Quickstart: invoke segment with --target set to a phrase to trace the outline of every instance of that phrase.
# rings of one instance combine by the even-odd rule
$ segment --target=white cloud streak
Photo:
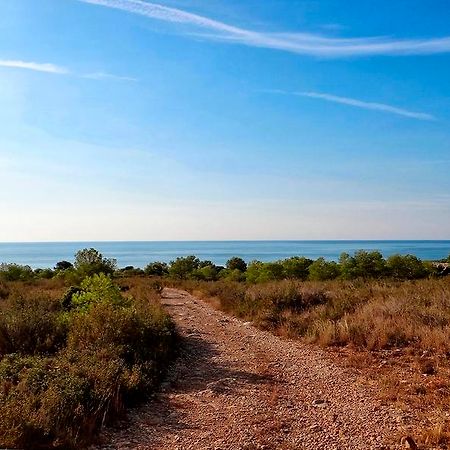
[[[58,75],[71,75],[77,77],[94,80],[108,80],[117,81],[138,82],[137,78],[125,76],[120,76],[104,72],[96,72],[84,74],[77,74],[66,68],[61,66],[49,63],[41,63],[18,60],[4,60],[0,59],[0,67],[15,69],[34,71]]]
[[[214,33],[203,35],[207,38],[250,46],[276,49],[298,54],[325,57],[340,57],[382,55],[424,55],[450,52],[450,36],[440,38],[420,39],[397,39],[384,37],[362,38],[328,38],[320,35],[305,33],[279,33],[259,32],[231,25],[182,10],[140,0],[78,0],[82,2],[125,11],[131,13],[162,21],[189,25],[206,30]]]
[[[356,99],[323,93],[311,92],[295,92],[291,94],[294,95],[324,100],[330,102],[342,104],[364,109],[390,113],[402,116],[419,120],[430,121],[436,120],[435,116],[425,113],[411,111],[385,104],[373,102],[368,102]]]
[[[120,81],[135,82],[139,81],[137,78],[125,76],[120,76],[107,73],[103,72],[93,72],[95,73],[91,73],[83,75],[82,74],[82,78],[83,78],[102,81],[100,80],[113,80]]]
[[[18,60],[0,60],[0,67],[12,68],[19,69],[29,70],[33,71],[64,75],[65,74],[70,74],[69,70],[63,67],[56,65],[47,63],[43,63],[29,62]]]

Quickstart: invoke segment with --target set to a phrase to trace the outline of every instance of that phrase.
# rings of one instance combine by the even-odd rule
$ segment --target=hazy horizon
[[[160,0],[156,2],[136,0],[3,0],[0,21],[0,165],[0,242],[193,241],[253,240],[450,240],[450,35],[450,10],[445,2],[377,2],[349,0],[343,8],[341,0],[295,1]]]

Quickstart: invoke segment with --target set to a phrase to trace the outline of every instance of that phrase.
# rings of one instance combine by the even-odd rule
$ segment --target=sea
[[[59,261],[65,260],[73,262],[75,253],[82,248],[95,248],[105,256],[117,259],[119,267],[133,266],[143,268],[149,263],[154,261],[169,262],[179,257],[194,255],[203,260],[208,260],[223,266],[230,257],[238,256],[249,262],[254,260],[273,261],[293,256],[303,256],[313,259],[323,257],[328,260],[337,260],[342,252],[352,253],[358,250],[378,250],[386,257],[395,254],[412,254],[424,260],[439,260],[450,256],[450,240],[288,240],[290,241],[279,240],[275,241],[196,241],[94,242],[50,242],[28,243],[0,243],[0,263],[14,263],[31,266],[33,268],[52,268]]]

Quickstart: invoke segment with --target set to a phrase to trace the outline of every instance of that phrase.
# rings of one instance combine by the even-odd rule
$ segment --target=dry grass
[[[378,386],[381,399],[404,410],[410,422],[403,424],[422,449],[450,448],[450,277],[412,281],[367,280],[315,282],[282,281],[256,285],[228,282],[203,283],[185,282],[184,287],[192,291],[202,292],[205,299],[213,298],[214,304],[229,313],[250,321],[260,327],[286,337],[301,339],[330,348],[339,363],[347,365],[358,375]]]
[[[95,436],[101,427],[123,413],[126,406],[140,400],[153,390],[166,367],[174,347],[174,326],[167,314],[160,308],[158,295],[148,280],[142,279],[121,280],[130,286],[123,294],[116,288],[110,286],[97,301],[84,305],[83,309],[69,308],[61,301],[66,287],[58,280],[41,280],[34,282],[3,283],[1,292],[6,292],[0,302],[0,447],[19,448],[84,448]],[[108,295],[124,296],[123,303]]]

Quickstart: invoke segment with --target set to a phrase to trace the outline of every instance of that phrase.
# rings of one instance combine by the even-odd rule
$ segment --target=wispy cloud
[[[83,78],[95,80],[113,80],[120,81],[135,82],[140,81],[136,78],[132,77],[115,75],[103,72],[93,72],[95,73],[91,73],[83,75],[82,76]]]
[[[68,74],[71,72],[64,67],[52,64],[46,63],[42,63],[30,62],[18,60],[0,60],[0,67],[14,68],[48,73],[57,74]]]
[[[260,32],[227,24],[223,22],[182,10],[140,0],[78,0],[82,2],[125,11],[130,13],[168,22],[186,24],[214,33],[205,35],[206,38],[225,41],[249,46],[269,48],[300,54],[324,57],[340,57],[378,55],[420,55],[450,52],[450,36],[440,38],[420,39],[396,39],[388,37],[358,38],[329,38],[318,34],[300,33],[280,33]]]
[[[15,69],[27,70],[52,74],[59,75],[71,75],[75,77],[96,80],[110,80],[134,82],[138,81],[138,79],[132,77],[115,75],[105,72],[97,72],[82,74],[74,72],[65,67],[49,63],[41,63],[18,60],[6,60],[0,59],[0,67]]]
[[[425,113],[411,111],[382,103],[368,102],[356,99],[323,93],[311,92],[296,92],[292,94],[295,95],[323,100],[327,101],[356,107],[364,109],[372,110],[400,115],[406,117],[421,120],[432,121],[437,119],[432,115]]]

